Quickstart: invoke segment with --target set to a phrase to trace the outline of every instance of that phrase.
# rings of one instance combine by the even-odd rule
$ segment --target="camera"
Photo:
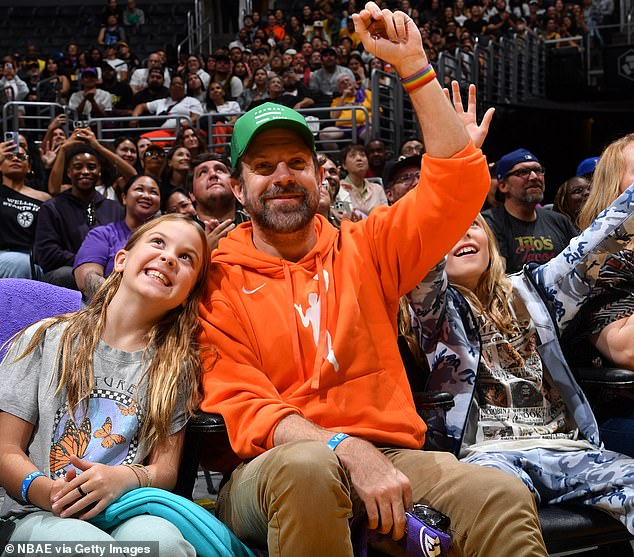
[[[8,62],[4,64],[4,69],[7,70],[12,70],[13,68],[13,64],[10,62]]]
[[[12,141],[14,145],[14,146],[11,152],[16,153],[20,152],[19,151],[19,133],[15,131],[7,131],[4,135],[4,140],[5,142]]]
[[[75,129],[88,128],[89,126],[89,122],[85,120],[77,120],[73,121],[73,128]]]

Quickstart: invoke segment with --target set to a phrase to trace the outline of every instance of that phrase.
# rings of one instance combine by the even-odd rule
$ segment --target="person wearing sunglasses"
[[[151,177],[159,183],[161,182],[161,178],[166,159],[166,154],[162,146],[157,144],[151,144],[146,149],[141,160],[143,170],[143,174]]]
[[[30,254],[34,241],[37,217],[42,203],[51,198],[48,194],[30,187],[24,182],[31,169],[29,157],[23,147],[19,147],[16,153],[14,141],[0,142],[0,171],[2,178],[0,185],[0,278],[40,278],[41,269],[33,263]]]
[[[499,192],[503,195],[504,201],[497,207],[486,210],[482,214],[493,231],[501,254],[505,261],[507,274],[517,272],[527,263],[543,264],[561,252],[577,234],[575,227],[567,216],[537,206],[543,201],[545,186],[545,169],[534,154],[525,149],[520,148],[503,156],[496,165]]]

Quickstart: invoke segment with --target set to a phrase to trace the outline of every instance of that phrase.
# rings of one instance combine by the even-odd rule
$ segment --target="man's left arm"
[[[408,92],[422,130],[427,152],[422,165],[420,181],[416,188],[391,208],[376,208],[365,224],[376,248],[375,255],[378,267],[387,271],[399,295],[405,294],[444,256],[466,230],[477,214],[486,196],[490,181],[486,159],[473,144],[462,114],[462,106],[452,106],[438,81],[435,79]],[[387,10],[380,10],[374,2],[369,2],[361,12],[353,15],[356,30],[366,50],[394,66],[405,81],[428,67],[428,61],[424,52],[420,32],[411,18],[402,12],[391,13]]]

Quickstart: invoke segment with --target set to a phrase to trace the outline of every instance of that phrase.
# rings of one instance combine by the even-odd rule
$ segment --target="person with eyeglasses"
[[[36,261],[44,270],[42,281],[72,289],[77,289],[72,270],[75,256],[88,232],[96,226],[118,221],[124,218],[123,207],[116,201],[106,198],[96,190],[100,180],[103,164],[100,155],[88,142],[77,141],[64,148],[64,174],[68,177],[71,187],[62,191],[41,206],[35,234],[35,253]]]
[[[385,192],[389,205],[392,205],[401,198],[409,191],[415,187],[419,181],[422,156],[420,153],[415,155],[403,158],[393,161],[387,165],[383,177],[383,181]]]
[[[151,177],[160,183],[162,174],[165,165],[166,155],[164,148],[157,144],[150,144],[145,150],[141,159],[141,162],[143,170],[143,174]]]
[[[401,145],[399,152],[399,158],[410,157],[416,155],[422,155],[424,151],[424,145],[420,138],[411,137],[405,139]]]
[[[40,278],[42,272],[41,268],[33,264],[31,253],[33,247],[37,217],[42,204],[50,198],[48,194],[30,187],[24,182],[31,169],[30,160],[24,148],[20,147],[14,152],[15,144],[11,141],[0,143],[0,172],[2,176],[0,187],[0,278]]]
[[[482,214],[495,235],[500,253],[506,265],[506,273],[513,273],[521,270],[524,265],[530,263],[544,264],[561,252],[577,234],[575,226],[567,216],[538,206],[543,201],[545,186],[545,169],[534,154],[525,149],[521,148],[504,155],[496,164],[498,191],[504,196],[504,201],[497,207],[486,210]]]

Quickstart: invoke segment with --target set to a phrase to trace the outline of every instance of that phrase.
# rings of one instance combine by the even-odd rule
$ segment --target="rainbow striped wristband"
[[[405,90],[409,93],[428,84],[436,78],[436,73],[431,63],[423,68],[423,69],[416,73],[407,77],[401,78],[401,82]]]

